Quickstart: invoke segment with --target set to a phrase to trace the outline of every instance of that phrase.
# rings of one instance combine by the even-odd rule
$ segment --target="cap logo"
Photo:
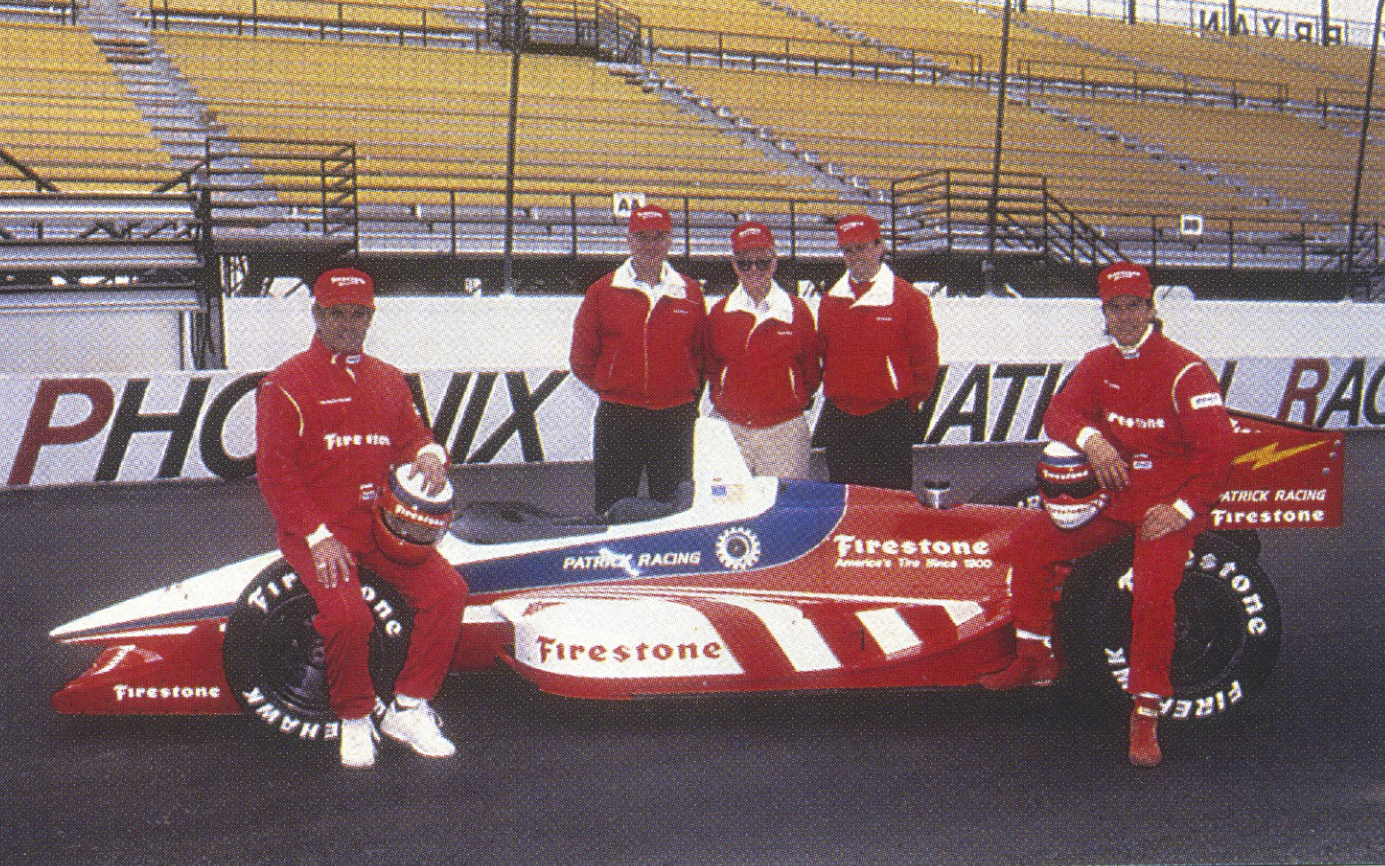
[[[1116,281],[1129,278],[1137,278],[1142,276],[1141,272],[1134,270],[1125,270],[1108,273],[1107,278],[1112,281]]]
[[[358,285],[365,285],[367,281],[363,278],[358,276],[344,275],[331,276],[330,281],[335,285],[343,286]]]

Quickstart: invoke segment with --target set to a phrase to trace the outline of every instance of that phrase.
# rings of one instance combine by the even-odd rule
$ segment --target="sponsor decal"
[[[1163,418],[1132,418],[1113,411],[1107,413],[1107,421],[1112,424],[1132,429],[1164,429],[1167,421]]]
[[[1142,271],[1132,269],[1109,272],[1104,275],[1105,279],[1112,282],[1118,282],[1125,279],[1144,277],[1144,275]]]
[[[366,445],[388,447],[392,444],[389,436],[385,434],[342,434],[328,433],[323,436],[326,447],[329,451],[341,448]]]
[[[566,642],[544,635],[538,635],[535,639],[540,663],[554,661],[588,661],[597,663],[618,665],[651,661],[695,661],[701,659],[721,659],[725,648],[719,641],[679,643],[675,644],[642,642],[634,645],[620,644],[609,647],[603,644],[584,645]]]
[[[197,699],[219,699],[223,695],[220,686],[189,686],[183,685],[161,686],[131,686],[123,684],[114,684],[112,688],[117,702],[128,700],[152,700]]]
[[[1280,526],[1312,526],[1324,524],[1329,517],[1324,509],[1307,509],[1287,510],[1283,509],[1255,511],[1230,511],[1223,509],[1213,509],[1211,513],[1214,527],[1257,527]]]
[[[946,540],[878,538],[866,538],[843,533],[832,536],[837,549],[836,568],[990,568],[994,563],[986,556],[992,552],[990,542],[980,540]]]
[[[701,564],[701,551],[676,551],[633,553],[619,553],[604,548],[594,554],[581,554],[564,557],[562,564],[563,570],[622,570],[636,577],[643,569],[661,567],[675,567]]]
[[[1324,440],[1313,442],[1281,450],[1278,442],[1274,442],[1240,455],[1233,460],[1233,465],[1249,464],[1252,471],[1257,470],[1269,465],[1276,463],[1327,443]]]
[[[719,562],[726,568],[739,571],[751,568],[758,562],[761,554],[760,542],[755,532],[746,527],[736,526],[727,529],[721,533],[716,542],[715,551]]]
[[[1281,502],[1325,502],[1328,498],[1328,491],[1324,488],[1311,489],[1305,488],[1290,489],[1241,489],[1225,491],[1220,498],[1220,503],[1258,503]]]
[[[1217,393],[1208,393],[1195,396],[1191,398],[1190,402],[1192,409],[1204,409],[1223,405],[1221,395]]]

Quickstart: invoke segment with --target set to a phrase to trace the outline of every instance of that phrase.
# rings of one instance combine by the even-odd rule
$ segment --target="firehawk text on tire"
[[[242,592],[227,623],[223,652],[224,673],[238,703],[248,715],[275,734],[305,740],[337,739],[340,722],[330,709],[322,641],[312,624],[317,612],[313,598],[282,558],[264,570]],[[398,591],[366,570],[360,572],[361,590],[374,615],[376,624],[370,640],[370,671],[378,694],[387,700],[407,654],[413,614]]]
[[[1262,690],[1277,658],[1283,630],[1279,601],[1270,582],[1253,555],[1217,533],[1205,532],[1197,539],[1176,595],[1175,645],[1171,673],[1175,697],[1162,703],[1163,718],[1182,721],[1219,718]],[[1133,546],[1128,542],[1114,545],[1079,562],[1064,587],[1059,626],[1075,680],[1111,698],[1122,694],[1128,677],[1132,589],[1130,567]]]

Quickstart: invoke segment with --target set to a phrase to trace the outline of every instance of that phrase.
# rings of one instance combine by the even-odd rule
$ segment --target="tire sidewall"
[[[306,741],[336,740],[340,732],[340,720],[329,708],[320,637],[310,625],[317,609],[311,595],[285,560],[279,559],[262,571],[240,594],[228,619],[222,651],[224,673],[233,695],[244,712],[265,730],[279,736]],[[370,673],[377,693],[376,712],[381,712],[408,653],[413,614],[399,590],[364,568],[358,570],[360,588],[375,621],[370,640]],[[275,653],[275,648],[291,647],[292,651]]]
[[[1283,632],[1281,611],[1273,586],[1253,555],[1216,532],[1203,532],[1195,542],[1175,598],[1179,608],[1173,669],[1174,696],[1161,703],[1161,717],[1176,722],[1202,722],[1217,719],[1239,708],[1262,690],[1277,658]],[[1128,696],[1131,585],[1130,568],[1132,545],[1127,540],[1078,563],[1065,589],[1061,621],[1065,650],[1081,684],[1127,706]]]

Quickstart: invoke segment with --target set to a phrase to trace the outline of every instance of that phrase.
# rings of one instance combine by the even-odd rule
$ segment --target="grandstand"
[[[197,308],[207,363],[215,364],[216,299],[221,292],[262,293],[275,275],[307,276],[325,262],[357,256],[395,282],[442,293],[516,274],[523,291],[574,291],[624,253],[620,210],[642,195],[676,211],[679,267],[715,282],[724,278],[725,230],[750,215],[774,222],[794,277],[822,283],[837,270],[831,225],[841,214],[866,208],[887,223],[897,270],[915,279],[943,281],[954,291],[977,291],[982,258],[992,255],[1004,279],[1022,294],[1065,294],[1085,270],[1122,256],[1146,262],[1205,296],[1378,297],[1385,155],[1373,140],[1366,149],[1358,237],[1347,238],[1367,54],[1358,46],[1318,45],[1028,9],[1013,20],[999,176],[994,176],[1001,38],[998,9],[950,0],[711,0],[580,0],[91,0],[87,6],[10,3],[0,13],[0,98],[6,106],[0,143],[0,242],[5,298],[64,285],[169,290]]]

